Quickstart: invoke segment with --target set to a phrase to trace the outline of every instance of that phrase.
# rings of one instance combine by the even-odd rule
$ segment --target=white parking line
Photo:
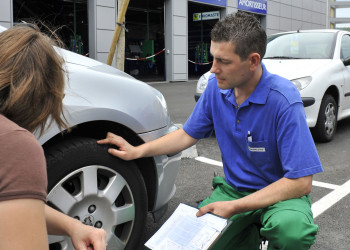
[[[223,167],[223,166],[222,162],[210,159],[205,157],[199,156],[200,157],[196,157],[195,160],[200,161],[204,163],[211,164],[209,165],[214,165],[218,166]]]
[[[312,184],[314,186],[322,187],[324,188],[333,189],[333,190],[338,188],[340,186],[338,185],[332,184],[316,181],[315,181],[313,179]]]
[[[347,195],[350,194],[350,180],[345,183],[346,184],[340,185],[342,186],[321,182],[317,181],[313,181],[311,185],[326,188],[334,190],[316,202],[312,204],[312,209],[314,217],[315,218],[321,214],[340,200]],[[223,166],[222,162],[210,159],[205,157],[200,156],[195,158],[195,160],[208,164],[223,167]]]
[[[350,194],[350,180],[344,184],[340,186],[316,202],[312,204],[312,210],[315,218],[340,200],[347,195]]]

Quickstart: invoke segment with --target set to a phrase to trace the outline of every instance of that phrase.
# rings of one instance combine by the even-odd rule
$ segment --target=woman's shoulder
[[[33,134],[0,115],[0,177],[2,180],[0,186],[0,200],[7,200],[15,198],[33,198],[45,200],[47,180],[46,179],[46,163],[43,149]]]
[[[6,148],[13,147],[11,146],[18,148],[16,149],[29,148],[27,147],[32,148],[31,150],[41,151],[43,149],[42,148],[33,134],[27,130],[21,127],[12,121],[2,115],[0,115],[0,145],[3,149],[4,144],[7,144]]]
[[[17,124],[6,117],[0,114],[0,136],[17,131],[27,132],[25,131],[28,131],[18,125]]]
[[[29,152],[32,153],[35,159],[37,154],[39,157],[43,156],[43,151],[41,146],[33,134],[27,130],[19,126],[15,123],[0,114],[0,152],[2,151],[4,154],[4,151],[9,152],[12,150],[17,153],[26,154],[25,152]]]

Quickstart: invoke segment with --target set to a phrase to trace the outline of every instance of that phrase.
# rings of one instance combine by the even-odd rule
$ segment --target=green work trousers
[[[211,250],[255,250],[259,249],[260,241],[260,237],[264,237],[268,242],[268,249],[301,250],[310,248],[315,242],[318,226],[314,224],[311,208],[311,202],[309,196],[302,196],[304,197],[279,202],[266,208],[234,215],[230,219],[232,223],[212,247]],[[198,207],[201,207],[216,201],[225,201],[237,199],[245,197],[253,192],[239,192],[226,183],[223,177],[216,176],[213,180],[213,184],[214,190],[211,196],[204,200]]]

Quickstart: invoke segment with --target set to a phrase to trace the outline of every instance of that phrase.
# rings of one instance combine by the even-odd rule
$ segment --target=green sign
[[[216,19],[220,19],[220,12],[218,11],[212,11],[210,12],[194,13],[193,14],[193,21],[210,20]]]

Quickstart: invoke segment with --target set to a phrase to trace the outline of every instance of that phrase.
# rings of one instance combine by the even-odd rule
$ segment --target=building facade
[[[229,14],[239,10],[254,13],[261,22],[268,35],[279,32],[301,29],[316,29],[329,27],[328,19],[330,10],[329,0],[206,0],[130,0],[129,6],[126,17],[126,63],[126,72],[140,78],[154,74],[159,76],[159,80],[172,81],[186,81],[190,78],[195,78],[210,69],[210,30],[217,20]],[[75,39],[77,33],[81,33],[83,47],[80,51],[88,51],[90,57],[106,63],[118,16],[118,0],[42,0],[26,1],[0,0],[0,25],[10,27],[16,22],[20,21],[18,17],[25,17],[34,14],[28,2],[41,6],[51,3],[47,8],[42,10],[52,13],[46,17],[55,16],[55,21],[60,20],[71,23],[70,31],[74,30],[74,38],[67,36],[67,41],[76,45],[79,40]],[[69,25],[64,22],[59,25]],[[336,7],[333,1],[332,8]],[[86,31],[80,31],[86,27]],[[141,59],[135,61],[130,59]]]
[[[330,0],[329,3],[329,28],[333,29],[334,28],[341,26],[350,28],[350,1],[340,1]]]

